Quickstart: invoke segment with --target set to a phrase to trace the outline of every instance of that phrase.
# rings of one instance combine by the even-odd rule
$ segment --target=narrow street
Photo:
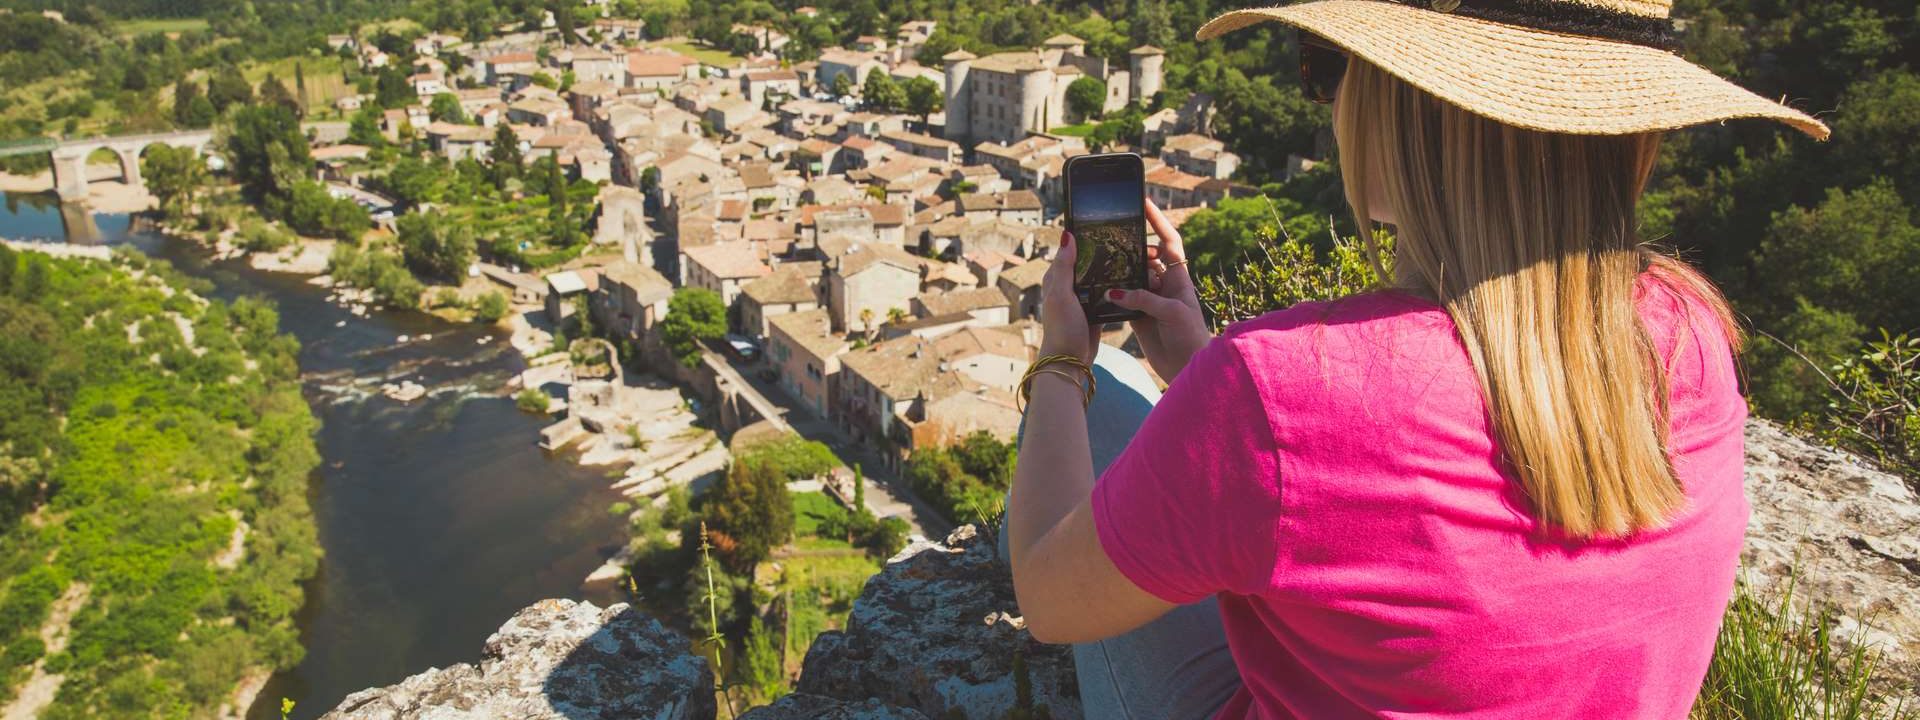
[[[843,461],[851,465],[858,464],[867,481],[866,504],[876,517],[898,516],[907,521],[913,534],[934,539],[945,537],[951,526],[909,488],[903,478],[886,467],[880,454],[871,446],[854,443],[832,423],[802,408],[774,381],[763,378],[761,374],[770,368],[762,361],[743,361],[729,353],[717,353],[754,389],[778,406],[788,424],[803,438],[824,443]]]

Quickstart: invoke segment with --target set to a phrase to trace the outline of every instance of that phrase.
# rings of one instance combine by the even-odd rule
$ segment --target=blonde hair
[[[1452,317],[1481,383],[1498,446],[1540,520],[1573,538],[1620,536],[1663,525],[1687,502],[1667,451],[1668,409],[1665,370],[1635,308],[1635,284],[1644,269],[1713,314],[1735,348],[1739,337],[1726,301],[1708,281],[1683,263],[1645,248],[1635,233],[1635,207],[1659,153],[1658,133],[1600,136],[1538,132],[1503,124],[1450,105],[1354,57],[1337,93],[1335,127],[1345,191],[1361,228],[1370,228],[1367,188],[1374,187],[1396,212],[1394,284],[1435,298]]]

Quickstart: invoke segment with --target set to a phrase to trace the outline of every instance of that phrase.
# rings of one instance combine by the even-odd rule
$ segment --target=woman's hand
[[[1147,221],[1161,241],[1158,246],[1150,248],[1148,290],[1110,291],[1108,299],[1116,305],[1145,313],[1145,317],[1131,321],[1131,325],[1150,364],[1162,380],[1170,383],[1195,353],[1211,339],[1197,297],[1197,293],[1186,263],[1183,242],[1178,232],[1154,203],[1149,199],[1145,205]]]
[[[1078,358],[1091,366],[1097,348],[1098,328],[1090,326],[1073,288],[1075,260],[1077,255],[1073,234],[1063,231],[1060,246],[1042,279],[1042,301],[1039,314],[1043,330],[1043,336],[1040,351],[1041,355],[1064,354]]]

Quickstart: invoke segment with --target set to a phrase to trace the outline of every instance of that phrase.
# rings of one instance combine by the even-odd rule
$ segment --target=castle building
[[[1066,33],[1047,39],[1039,50],[998,53],[981,58],[959,49],[941,58],[946,64],[946,138],[967,146],[986,141],[1012,144],[1034,132],[1045,132],[1070,121],[1065,92],[1074,81],[1084,76],[1099,79],[1108,84],[1107,111],[1150,98],[1162,88],[1164,52],[1147,45],[1130,51],[1128,69],[1113,68],[1105,59],[1085,55],[1085,41]]]

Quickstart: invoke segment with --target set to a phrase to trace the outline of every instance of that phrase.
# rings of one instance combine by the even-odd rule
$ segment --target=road
[[[729,353],[716,353],[752,387],[777,406],[792,429],[803,438],[826,444],[844,463],[859,465],[867,481],[866,504],[876,517],[895,515],[907,520],[914,534],[933,539],[944,538],[952,526],[908,487],[904,480],[888,468],[881,455],[870,446],[854,443],[832,423],[805,410],[776,383],[762,378],[761,373],[770,368],[762,361],[743,361]]]

